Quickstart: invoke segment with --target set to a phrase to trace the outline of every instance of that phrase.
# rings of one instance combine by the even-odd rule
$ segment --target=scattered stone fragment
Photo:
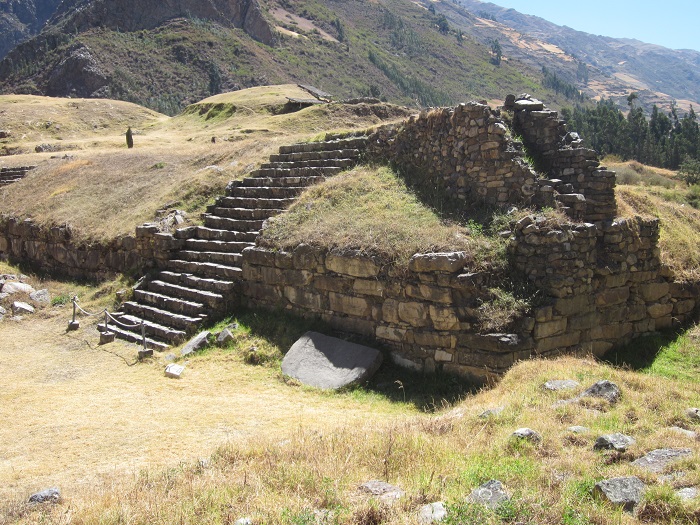
[[[163,359],[168,363],[172,363],[176,361],[177,360],[177,356],[175,354],[171,353],[167,354],[166,354]]]
[[[237,520],[234,524],[235,525],[252,525],[252,521],[251,519],[246,517],[247,518],[241,518]]]
[[[216,338],[216,344],[220,347],[224,347],[228,343],[234,339],[233,333],[227,328],[219,333]]]
[[[298,340],[293,345],[282,361],[282,372],[286,375],[298,380],[304,384],[318,388],[335,389],[362,382],[370,378],[378,369],[382,362],[382,354],[378,350],[314,332],[307,332]]]
[[[559,391],[572,390],[577,388],[581,385],[579,383],[573,380],[550,380],[543,384],[543,388],[546,390],[555,391]]]
[[[34,307],[25,302],[15,301],[12,305],[12,309],[13,315],[18,316],[30,314],[33,314],[35,311]]]
[[[633,476],[629,477],[621,477],[597,482],[594,488],[594,493],[602,497],[615,505],[620,505],[627,511],[631,512],[641,500],[645,489],[645,485],[638,477]]]
[[[696,421],[700,421],[700,408],[688,408],[686,411],[686,416],[690,419]]]
[[[181,351],[181,357],[185,357],[191,354],[204,348],[208,343],[208,339],[210,335],[210,331],[203,331],[193,338],[185,345]]]
[[[40,303],[47,304],[51,302],[51,297],[49,292],[46,288],[30,293],[30,300]]]
[[[621,398],[621,392],[618,386],[614,383],[607,380],[603,380],[597,382],[582,393],[579,397],[600,397],[605,399],[612,403],[616,403]]]
[[[29,503],[58,503],[61,498],[60,490],[57,488],[49,488],[36,493],[32,494],[29,499]]]
[[[656,473],[660,473],[669,465],[691,455],[692,453],[691,449],[687,448],[674,449],[672,448],[658,449],[649,452],[644,456],[632,462],[633,465],[648,471]]]
[[[700,490],[696,487],[687,487],[676,491],[676,495],[677,494],[681,500],[687,501],[695,499],[700,495]]]
[[[371,480],[359,486],[360,491],[367,493],[373,496],[376,496],[385,501],[390,502],[400,499],[404,495],[404,491],[398,487],[379,480]]]
[[[6,309],[1,306],[0,307],[0,316],[4,316],[7,313]]]
[[[691,439],[697,439],[698,434],[696,432],[682,428],[677,426],[673,426],[668,429],[678,434],[680,434]]]
[[[581,433],[585,433],[589,432],[589,428],[582,426],[572,426],[567,428],[567,430],[571,432],[579,434]]]
[[[521,428],[512,433],[512,437],[529,441],[534,443],[538,443],[542,441],[542,436],[537,432],[529,428]]]
[[[2,292],[12,295],[14,294],[21,293],[30,294],[36,291],[31,285],[25,283],[19,282],[12,281],[8,282],[5,282],[2,288]]]
[[[662,475],[657,478],[660,483],[674,483],[678,480],[685,478],[687,475],[687,473],[682,471],[677,471],[675,472],[671,472],[670,474]]]
[[[491,408],[484,411],[479,415],[479,418],[485,419],[498,416],[505,410],[505,406],[498,406],[500,407]]]
[[[636,442],[632,437],[619,433],[615,433],[598,437],[594,445],[594,450],[611,449],[621,452],[626,451],[628,447],[636,443]]]
[[[170,378],[179,379],[185,368],[184,366],[175,363],[171,363],[166,366],[165,372],[165,376]]]
[[[428,524],[442,521],[447,515],[447,511],[443,502],[435,502],[421,507],[418,517],[419,523],[424,524]]]
[[[7,298],[11,294],[5,293],[0,293],[0,300],[3,300]]]
[[[491,509],[496,509],[503,503],[510,500],[510,497],[504,489],[501,482],[497,480],[490,480],[476,489],[475,488],[467,499],[470,502],[483,505]]]

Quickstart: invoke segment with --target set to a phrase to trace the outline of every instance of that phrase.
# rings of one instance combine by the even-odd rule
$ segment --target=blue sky
[[[635,38],[642,41],[660,45],[674,49],[692,49],[700,51],[700,0],[666,0],[662,2],[646,0],[629,1],[607,0],[583,0],[579,2],[562,0],[491,0],[494,4],[504,7],[513,8],[522,13],[539,16],[557,24],[594,34],[615,37]]]

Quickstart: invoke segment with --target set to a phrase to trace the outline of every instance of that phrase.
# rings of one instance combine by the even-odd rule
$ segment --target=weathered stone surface
[[[642,481],[636,477],[633,476],[629,477],[622,477],[609,479],[596,483],[594,493],[615,505],[621,506],[627,511],[632,511],[636,505],[640,502],[646,487]]]
[[[681,489],[677,490],[676,493],[681,500],[685,501],[689,501],[698,498],[700,495],[700,490],[696,487],[688,487]]]
[[[664,304],[657,303],[647,307],[647,311],[650,317],[654,319],[657,319],[671,314],[673,310],[673,304],[670,303]]]
[[[490,480],[476,489],[474,489],[467,499],[470,502],[483,505],[491,509],[496,509],[502,504],[510,500],[510,495],[505,491],[501,482],[497,480]]]
[[[380,268],[373,259],[358,254],[352,255],[342,255],[329,254],[326,258],[325,265],[328,270],[340,274],[363,278],[370,277],[375,277],[378,275]]]
[[[403,497],[404,491],[398,487],[379,480],[371,480],[359,486],[360,491],[380,498],[385,501],[394,501]]]
[[[371,303],[366,299],[362,297],[358,297],[330,292],[329,295],[330,307],[334,312],[338,312],[358,317],[367,317],[371,312]]]
[[[419,327],[427,326],[429,323],[428,315],[429,309],[425,304],[417,302],[402,302],[398,304],[398,315],[401,320],[408,323],[412,326]]]
[[[61,494],[59,488],[49,488],[36,493],[32,494],[29,499],[29,503],[58,503],[61,498]]]
[[[419,510],[418,517],[419,524],[427,524],[440,522],[447,517],[447,510],[443,502],[437,502],[425,505]]]
[[[184,371],[185,367],[181,365],[175,363],[171,363],[166,366],[165,371],[165,376],[169,378],[179,379]]]
[[[548,381],[543,384],[543,389],[551,391],[561,391],[572,390],[581,387],[579,383],[573,380],[567,380],[552,380]]]
[[[19,293],[30,294],[36,291],[31,285],[20,282],[10,281],[4,283],[1,289],[2,293],[6,293],[10,295]]]
[[[47,289],[42,289],[34,292],[29,295],[31,300],[39,303],[48,304],[51,302],[51,298],[50,293]]]
[[[686,416],[692,421],[700,421],[700,408],[696,408],[695,407],[691,408],[686,409]]]
[[[639,287],[642,296],[645,302],[653,302],[658,300],[665,296],[669,293],[670,286],[668,282],[659,282],[655,283],[650,283],[644,284]]]
[[[688,457],[692,454],[691,449],[687,448],[676,449],[672,448],[666,448],[664,449],[657,449],[650,452],[644,456],[632,462],[632,465],[654,473],[660,473],[669,465]]]
[[[217,346],[221,347],[226,346],[229,342],[233,341],[234,337],[233,333],[227,328],[219,333],[216,338],[216,342]]]
[[[621,398],[621,392],[618,386],[614,383],[608,380],[603,380],[597,382],[582,393],[579,397],[600,397],[605,399],[612,403],[616,403]]]
[[[484,410],[479,416],[480,418],[485,419],[493,417],[496,417],[502,414],[506,407],[502,406],[498,406],[500,407],[496,407]]]
[[[677,426],[673,426],[668,429],[678,434],[682,435],[691,439],[697,439],[698,435],[696,432],[682,428]]]
[[[598,437],[594,445],[594,450],[613,449],[617,451],[624,452],[626,449],[637,442],[632,437],[619,433],[615,433],[613,434],[609,434]]]
[[[382,363],[382,354],[378,350],[314,332],[306,332],[291,348],[284,358],[282,364],[283,373],[298,380],[307,385],[327,389],[336,389],[365,381],[374,374]]]
[[[181,358],[189,355],[204,348],[208,344],[208,340],[211,335],[209,331],[203,331],[193,338],[185,345],[181,351]]]
[[[235,525],[252,525],[252,519],[250,518],[244,517],[246,518],[241,518],[235,521],[234,524]]]
[[[513,432],[512,437],[529,441],[533,443],[538,443],[542,441],[542,436],[537,432],[529,428],[520,428]]]
[[[573,433],[580,434],[589,432],[589,430],[587,427],[576,425],[577,426],[572,426],[567,429],[569,431]]]
[[[437,271],[453,273],[462,269],[466,261],[466,252],[450,252],[448,253],[439,253],[417,254],[412,257],[409,262],[409,270],[416,272],[433,272]]]
[[[24,315],[33,314],[35,311],[34,307],[25,302],[15,301],[12,305],[12,309],[13,315],[18,316]]]

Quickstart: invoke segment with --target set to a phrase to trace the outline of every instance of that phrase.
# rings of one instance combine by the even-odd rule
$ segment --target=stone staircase
[[[304,189],[357,164],[367,143],[366,137],[339,138],[331,137],[328,141],[297,144],[280,148],[278,154],[270,156],[270,161],[251,173],[249,177],[229,183],[225,196],[219,197],[203,216],[204,225],[177,230],[175,236],[182,243],[182,249],[174,253],[163,270],[147,277],[135,288],[133,300],[124,303],[115,316],[124,324],[140,326],[132,329],[108,324],[108,329],[121,339],[141,343],[141,322],[145,325],[148,347],[160,351],[181,343],[203,324],[223,316],[237,305],[242,274],[241,261],[243,249],[254,244],[265,220],[282,212],[292,204]],[[104,332],[104,323],[97,328]]]
[[[25,166],[13,168],[7,167],[0,168],[0,187],[8,185],[17,182],[26,176],[28,172],[37,167],[35,166]]]

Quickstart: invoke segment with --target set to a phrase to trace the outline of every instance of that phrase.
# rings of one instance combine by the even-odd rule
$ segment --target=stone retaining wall
[[[137,228],[134,236],[123,236],[112,240],[108,243],[85,243],[74,241],[70,228],[65,226],[46,228],[39,225],[30,220],[21,220],[14,218],[5,218],[0,221],[0,255],[28,265],[37,271],[53,275],[100,280],[122,273],[138,274],[151,268],[162,266],[169,258],[171,253],[181,248],[184,242],[167,233],[160,233],[156,225],[145,225]]]

